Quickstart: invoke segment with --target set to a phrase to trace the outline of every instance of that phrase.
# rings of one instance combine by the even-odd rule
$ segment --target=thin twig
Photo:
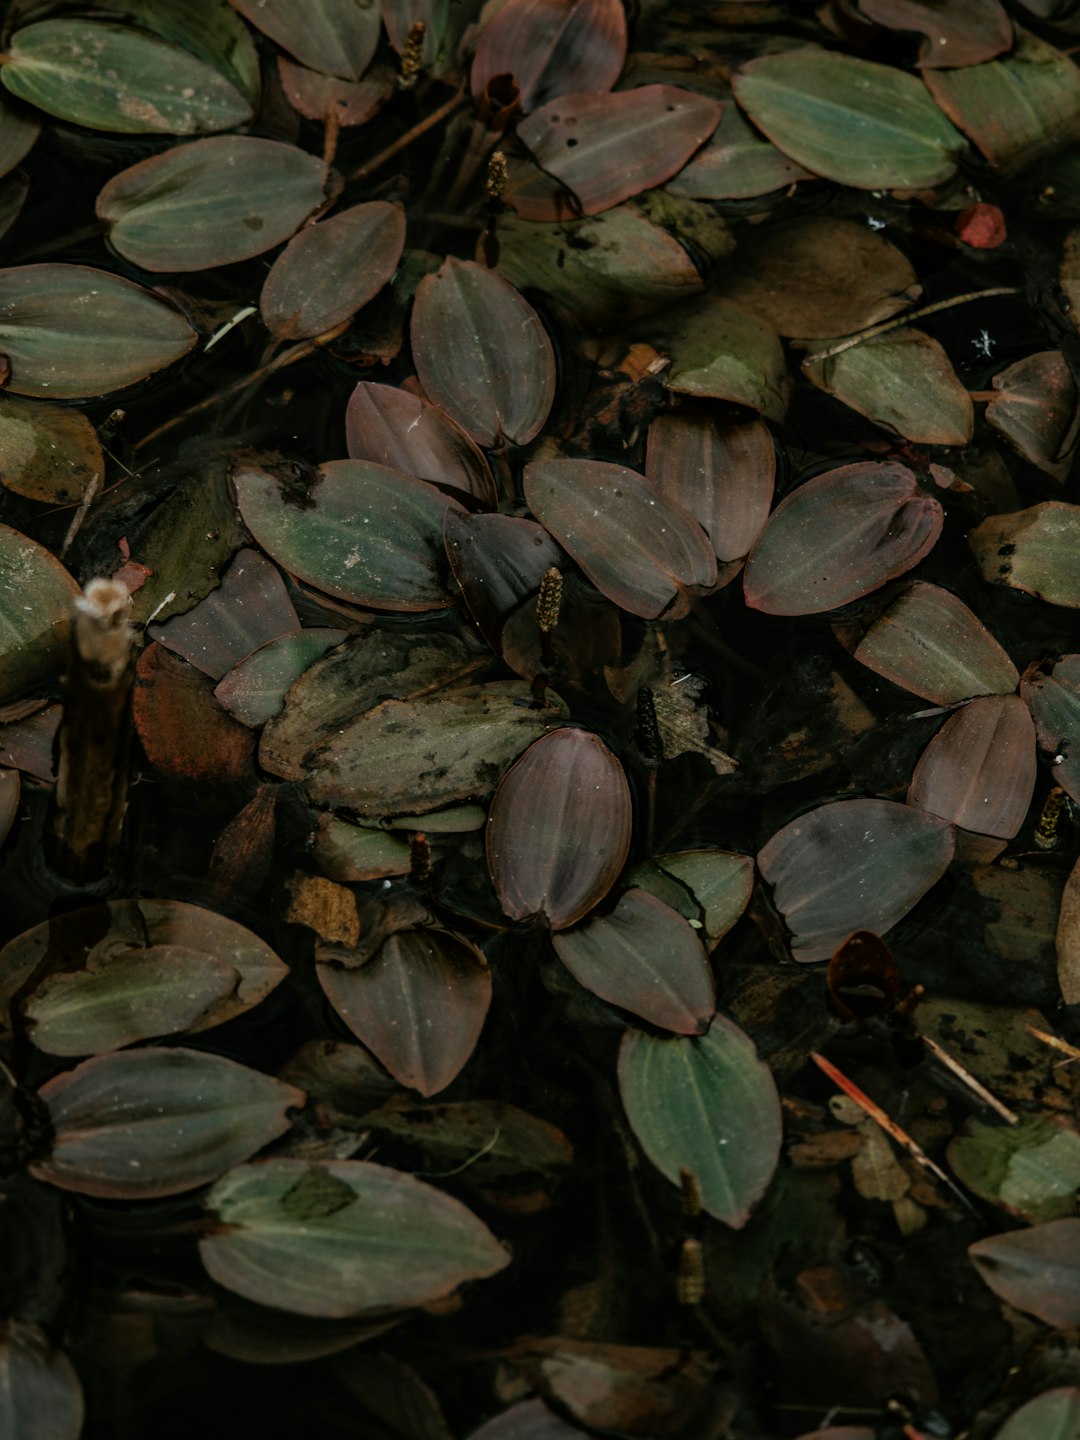
[[[465,96],[465,91],[462,87],[450,99],[415,125],[366,164],[353,171],[348,177],[350,183],[367,177],[436,125],[461,104]]]
[[[804,358],[802,368],[824,361],[860,344],[896,329],[901,328],[918,319],[978,300],[1020,294],[1020,288],[1001,286],[964,294],[940,301],[900,314],[837,342],[825,349]]]
[[[1027,1032],[1048,1046],[1064,1054],[1072,1060],[1080,1060],[1080,1050],[1061,1038],[1040,1030],[1027,1023],[1025,1027]]]
[[[948,1070],[984,1104],[991,1109],[1009,1124],[1014,1125],[1019,1123],[1020,1117],[999,1100],[952,1056],[930,1036],[922,1035],[923,1042],[937,1060]]]
[[[908,1153],[915,1162],[946,1186],[965,1208],[974,1212],[972,1204],[947,1173],[931,1159],[912,1137],[898,1125],[856,1085],[819,1053],[811,1051],[811,1060],[885,1132],[894,1142]]]

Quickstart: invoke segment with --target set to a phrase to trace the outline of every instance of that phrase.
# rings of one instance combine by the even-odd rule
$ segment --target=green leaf
[[[561,709],[535,709],[530,686],[516,680],[460,689],[420,701],[386,701],[342,724],[337,734],[309,753],[307,793],[314,803],[354,810],[361,817],[424,813],[458,801],[490,795],[511,763],[534,740],[563,719]]]
[[[35,144],[42,127],[41,118],[32,111],[15,102],[11,102],[0,91],[0,176],[7,176],[24,158]]]
[[[963,140],[937,108],[921,81],[898,69],[835,52],[805,46],[749,61],[732,79],[736,98],[753,121],[780,150],[814,174],[863,189],[916,189],[937,185],[951,178]]]
[[[1080,134],[1080,71],[1067,54],[1017,26],[1017,41],[1010,53],[985,63],[924,72],[925,83],[943,111],[977,146],[993,167],[1009,172],[1017,172],[1042,155],[1076,141]]]
[[[633,867],[626,876],[626,884],[644,889],[674,909],[698,931],[708,950],[712,950],[739,919],[749,902],[753,887],[754,867],[751,857],[726,851],[703,849],[662,854]]]
[[[225,75],[255,110],[260,96],[259,57],[251,32],[226,0],[146,0],[94,0],[94,16],[146,31],[191,53]]]
[[[94,1057],[46,1083],[38,1093],[47,1106],[55,1134],[49,1156],[29,1167],[36,1178],[81,1194],[112,1199],[150,1198],[178,1194],[204,1184],[247,1158],[290,1128],[289,1110],[305,1104],[304,1092],[220,1056],[186,1049],[150,1048]]]
[[[1075,1215],[1080,1187],[1080,1135],[1067,1124],[1046,1116],[1022,1116],[1015,1126],[988,1123],[969,1118],[962,1132],[951,1141],[948,1151],[949,1164],[960,1182],[979,1196],[1032,1223]]]
[[[1026,672],[1021,685],[1021,695],[1031,710],[1041,748],[1053,758],[1055,781],[1075,800],[1080,801],[1080,655],[1064,655],[1048,674],[1036,666]]]
[[[0,399],[0,484],[27,498],[54,505],[80,502],[91,483],[100,480],[104,472],[104,458],[96,433],[86,416],[76,410],[23,401],[4,394]]]
[[[0,78],[11,93],[61,119],[93,129],[130,133],[198,134],[230,129],[249,122],[253,112],[247,100],[222,73],[185,50],[137,29],[95,20],[55,19],[32,25],[15,32]]]
[[[317,628],[282,636],[262,645],[232,669],[220,682],[214,692],[219,703],[243,724],[256,728],[281,711],[287,690],[318,658],[347,639],[348,631]]]
[[[201,1258],[212,1278],[224,1287],[261,1304],[306,1315],[345,1318],[370,1312],[429,1304],[450,1294],[460,1283],[489,1276],[504,1268],[510,1257],[489,1230],[461,1203],[404,1173],[362,1161],[308,1162],[278,1159],[234,1169],[213,1188],[206,1203],[223,1228],[199,1242]]]
[[[408,874],[412,867],[412,848],[410,843],[381,829],[356,825],[331,815],[321,815],[317,821],[313,842],[313,854],[320,874],[339,882],[353,882]]]
[[[386,610],[414,611],[444,608],[453,602],[446,586],[447,561],[443,541],[444,518],[448,510],[461,511],[461,507],[431,484],[369,461],[343,460],[322,464],[302,506],[288,503],[278,479],[270,472],[252,467],[239,470],[233,476],[241,516],[261,546],[283,567],[327,593],[347,601]]]
[[[653,342],[670,356],[671,364],[662,377],[667,388],[675,392],[743,405],[779,423],[785,414],[790,383],[780,339],[770,324],[733,301],[713,295],[699,302],[670,311],[656,327]]]
[[[968,542],[986,580],[1030,593],[1052,604],[1080,609],[1080,569],[1075,561],[1080,547],[1080,506],[1057,501],[1047,501],[1016,513],[992,515],[968,534]]]
[[[9,357],[12,374],[7,388],[18,394],[54,399],[94,398],[139,382],[185,355],[195,343],[198,335],[177,311],[146,289],[118,276],[83,266],[63,264],[34,264],[0,270],[0,353]]]
[[[97,199],[97,216],[107,227],[110,243],[125,258],[147,270],[184,272],[226,265],[258,255],[288,239],[325,201],[326,170],[321,160],[287,144],[249,136],[218,136],[177,146],[119,172],[104,186]]]
[[[676,1186],[683,1169],[691,1170],[700,1187],[705,1210],[736,1229],[744,1225],[768,1186],[777,1165],[782,1137],[781,1103],[772,1075],[747,1035],[731,1021],[717,1014],[705,1036],[661,1038],[630,1029],[623,1037],[618,1060],[619,1087],[629,1122],[650,1161]]]
[[[1080,1440],[1080,1388],[1070,1386],[1047,1390],[1016,1410],[996,1434],[993,1440]]]
[[[718,127],[711,138],[667,184],[666,189],[672,195],[715,200],[751,199],[791,185],[796,181],[815,178],[809,172],[791,160],[773,145],[754,132],[735,105],[725,103]]]
[[[964,445],[972,438],[973,406],[968,392],[958,378],[943,347],[926,333],[909,328],[876,337],[851,347],[833,357],[812,364],[804,360],[802,368],[814,384],[881,427],[917,444]],[[831,342],[825,340],[819,348],[827,349]]]
[[[57,677],[67,658],[68,630],[74,600],[81,590],[69,573],[43,546],[7,526],[0,526],[0,698],[6,699],[35,684]]]
[[[54,974],[46,978],[21,1006],[33,1043],[48,1054],[69,1056],[109,1052],[142,1040],[189,1030],[236,990],[240,974],[222,958],[184,946],[161,945],[144,948],[96,948],[82,971]]]
[[[1013,693],[1020,678],[1009,656],[960,598],[940,587],[916,581],[873,622],[854,651],[854,658],[888,680],[936,704],[948,705],[980,695]]]
[[[244,1013],[265,998],[288,975],[287,967],[263,940],[232,919],[187,902],[147,898],[139,900],[113,900],[106,904],[70,910],[21,933],[0,950],[0,1023],[8,1024],[8,1007],[17,993],[37,984],[37,998],[50,985],[85,1005],[88,1023],[116,1026],[131,1020],[118,1013],[119,993],[126,989],[145,1019],[153,1013],[155,1002],[149,988],[153,969],[162,972],[163,1004],[172,1004],[167,992],[183,990],[177,978],[189,973],[202,987],[211,984],[205,969],[200,977],[200,962],[211,960],[234,973],[215,1002],[192,1014],[185,1027],[193,1032],[206,1030]],[[116,963],[117,971],[104,981],[105,998],[95,998],[95,982]],[[113,1010],[111,1018],[101,1015],[101,1008]],[[85,976],[89,984],[71,985]],[[145,1035],[166,1033],[151,1028]],[[123,1039],[107,1043],[131,1043]]]

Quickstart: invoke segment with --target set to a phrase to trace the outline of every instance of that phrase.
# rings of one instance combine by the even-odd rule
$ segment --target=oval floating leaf
[[[0,1024],[8,1024],[7,1009],[14,995],[28,985],[35,975],[75,973],[117,955],[126,956],[132,965],[139,954],[162,960],[161,952],[211,958],[235,971],[240,980],[197,1022],[188,1027],[192,1032],[205,1030],[242,1014],[265,998],[289,974],[286,966],[264,941],[235,921],[207,909],[180,901],[147,898],[139,900],[114,900],[102,905],[68,911],[22,933],[0,950]]]
[[[626,877],[628,884],[646,890],[682,915],[700,934],[708,949],[712,950],[740,918],[750,900],[754,881],[754,866],[751,857],[725,851],[704,849],[663,854],[635,866]]]
[[[1064,481],[1068,476],[1077,439],[1078,401],[1077,387],[1065,357],[1058,349],[1031,354],[993,376],[992,385],[998,395],[989,401],[985,414],[988,423],[1006,438],[1020,455],[1057,480]]]
[[[665,186],[671,195],[714,200],[751,199],[814,177],[753,130],[734,104],[725,104],[718,126],[711,138]]]
[[[240,976],[229,963],[213,955],[174,944],[139,948],[103,950],[96,946],[82,971],[50,974],[24,1001],[21,1008],[34,1045],[49,1054],[71,1056],[110,1052],[145,1039],[188,1031],[235,992]]]
[[[553,936],[553,945],[561,961],[580,984],[604,1000],[661,1028],[685,1035],[701,1035],[715,1011],[715,996],[711,971],[703,945],[686,920],[673,909],[643,889],[628,889],[610,914],[596,916],[577,927]]]
[[[389,610],[415,611],[441,608],[453,603],[445,584],[446,560],[442,537],[445,511],[462,507],[429,484],[383,466],[355,459],[322,464],[302,506],[288,504],[277,476],[254,466],[234,473],[233,479],[243,521],[267,553],[285,568],[326,593],[354,603]]]
[[[948,1146],[949,1165],[962,1184],[981,1197],[1032,1223],[1075,1215],[1080,1184],[1080,1136],[1073,1127],[1047,1116],[1023,1116],[1015,1126],[1001,1126],[970,1118]]]
[[[1080,859],[1071,871],[1062,894],[1056,935],[1057,967],[1058,980],[1065,1003],[1071,1005],[1080,1002]]]
[[[150,1198],[178,1194],[203,1184],[247,1158],[290,1128],[289,1110],[305,1104],[304,1092],[220,1056],[182,1049],[151,1048],[95,1057],[45,1083],[38,1093],[47,1106],[55,1133],[49,1156],[29,1167],[35,1177],[76,1193],[111,1199]]]
[[[511,160],[506,202],[525,220],[561,220],[600,213],[672,177],[715,130],[723,107],[717,101],[674,86],[656,84],[614,93],[579,92],[564,94],[542,106],[517,127],[518,137],[527,148],[531,160]]]
[[[674,605],[673,619],[688,608],[684,591],[689,587],[707,588],[716,581],[716,558],[705,534],[695,519],[636,472],[604,461],[570,460],[535,461],[524,468],[524,493],[529,508],[574,559],[597,588],[616,604],[642,618],[654,619]]]
[[[1074,800],[1080,801],[1080,655],[1065,655],[1048,674],[1035,667],[1024,675],[1020,693],[1031,710],[1041,748],[1053,757],[1054,779]]]
[[[354,810],[361,818],[424,813],[458,801],[482,798],[493,791],[505,770],[534,739],[562,721],[561,709],[536,709],[530,686],[518,682],[495,683],[452,691],[420,701],[386,701],[344,723],[338,733],[307,755],[310,776],[306,789],[312,802]]]
[[[260,313],[268,329],[278,340],[317,337],[348,319],[372,299],[393,276],[404,249],[406,226],[404,210],[399,205],[383,201],[374,201],[352,207],[328,219],[310,224],[294,236],[274,264],[262,287]]]
[[[395,92],[395,75],[388,67],[374,66],[359,83],[343,80],[294,64],[281,55],[278,60],[278,70],[284,92],[291,105],[307,119],[323,121],[333,115],[342,128],[364,124],[375,116]]]
[[[952,176],[963,142],[918,79],[899,70],[840,53],[806,46],[760,57],[747,63],[732,79],[736,97],[751,119],[780,150],[816,175],[863,189],[916,189],[938,185]]]
[[[105,185],[97,198],[97,217],[105,224],[111,245],[127,259],[149,271],[187,272],[234,263],[261,254],[289,238],[325,200],[326,170],[321,160],[287,144],[250,136],[219,136],[174,147],[118,173]]]
[[[349,458],[371,461],[430,482],[461,490],[494,509],[498,498],[488,465],[478,446],[452,418],[436,406],[400,387],[361,381],[351,395],[344,417]]]
[[[1009,53],[985,63],[941,70],[928,70],[924,76],[926,85],[944,114],[975,143],[994,169],[1016,172],[1042,156],[1080,138],[1080,72],[1069,56],[1051,44],[1017,26],[1016,41]]]
[[[628,783],[620,763],[598,737],[580,729],[562,728],[534,742],[503,779],[490,809],[486,840],[488,866],[504,912],[515,920],[537,919],[555,932],[575,923],[606,895],[624,865],[631,839],[632,809]]]
[[[215,698],[235,719],[253,728],[263,725],[283,708],[285,694],[291,686],[318,658],[347,639],[348,631],[317,628],[282,636],[263,645],[233,668],[220,682],[214,692]]]
[[[741,247],[724,268],[720,283],[720,292],[772,325],[780,336],[802,338],[848,335],[879,323],[901,311],[922,292],[909,257],[883,236],[854,221],[827,215],[805,215],[797,219],[762,228],[753,245]],[[825,348],[825,339],[816,339],[812,348]]]
[[[1016,695],[994,695],[973,699],[948,718],[923,753],[917,765],[908,794],[908,803],[973,832],[1009,839],[1016,835],[1024,821],[1032,798],[1036,774],[1035,730],[1026,704]]]
[[[341,1318],[360,1314],[429,1304],[448,1295],[464,1281],[484,1278],[504,1268],[511,1258],[487,1228],[460,1202],[408,1175],[367,1161],[309,1162],[296,1159],[279,1159],[233,1169],[211,1191],[206,1204],[221,1224],[221,1231],[199,1241],[200,1256],[214,1281],[260,1304],[301,1314]]]
[[[484,956],[474,946],[448,933],[429,929],[397,931],[382,944],[374,958],[359,966],[347,951],[335,960],[333,950],[324,951],[317,969],[319,980],[332,1006],[348,1027],[400,1083],[428,1097],[446,1088],[457,1076],[475,1049],[490,1005],[492,981]]]
[[[1080,547],[1080,506],[1057,501],[1046,501],[1031,508],[1010,514],[992,515],[968,534],[968,542],[986,580],[1025,591],[1053,604],[1080,609],[1080,570],[1075,561]]]
[[[104,457],[95,431],[87,417],[76,410],[21,401],[10,395],[0,395],[0,484],[26,498],[54,505],[79,503],[92,483],[101,481],[104,471]]]
[[[942,531],[943,511],[938,501],[920,493],[913,471],[897,463],[862,462],[826,471],[800,486],[776,508],[748,559],[743,579],[747,605],[774,615],[812,614],[847,604],[914,566],[930,552]]]
[[[537,591],[546,572],[567,562],[564,553],[544,528],[532,520],[499,514],[475,515],[447,511],[444,537],[451,568],[471,613],[494,650],[498,650],[504,621],[514,608]]]
[[[93,129],[117,132],[190,135],[231,129],[252,120],[252,106],[224,74],[190,52],[135,27],[89,19],[57,18],[26,26],[14,33],[0,78],[9,92],[62,120]]]
[[[991,1236],[968,1246],[968,1253],[981,1278],[1000,1299],[1056,1328],[1067,1328],[1080,1324],[1080,1219],[1066,1218],[1046,1222],[1024,1230]]]
[[[1080,1440],[1080,1387],[1060,1387],[1045,1391],[1016,1410],[996,1434],[993,1440]]]
[[[867,340],[823,361],[803,361],[803,371],[818,387],[883,428],[921,445],[964,445],[972,438],[973,407],[970,395],[957,376],[943,347],[926,333],[908,328]]]
[[[671,362],[663,377],[665,386],[674,392],[741,405],[779,423],[786,412],[790,383],[783,349],[777,333],[767,321],[733,301],[714,295],[690,306],[686,305],[671,310],[656,327],[655,341],[669,356]]]
[[[626,13],[620,0],[510,0],[482,30],[471,70],[472,95],[479,97],[493,78],[510,74],[518,86],[520,110],[526,113],[557,96],[577,91],[609,92],[622,71],[627,45]]]
[[[766,522],[772,502],[776,461],[771,435],[761,420],[743,424],[724,424],[713,417],[694,413],[659,415],[649,429],[646,476],[661,493],[673,500],[697,519],[708,534],[719,561],[733,561],[748,554]]]
[[[65,568],[44,548],[30,538],[0,524],[0,698],[6,699],[33,685],[57,677],[67,658],[69,624],[75,598],[81,590]]]
[[[948,705],[983,694],[1008,694],[1015,690],[1019,676],[1009,656],[961,599],[941,587],[917,581],[884,611],[868,630],[854,652],[854,658],[888,680],[934,703]],[[1080,740],[1080,716],[1078,712],[1078,736]]]
[[[481,445],[492,447],[506,440],[522,445],[535,438],[548,416],[555,392],[555,361],[551,343],[535,311],[503,277],[474,263],[448,257],[436,273],[426,276],[417,288],[411,323],[413,358],[426,394],[446,411]]]
[[[825,804],[792,821],[775,834],[757,855],[758,867],[774,893],[774,902],[792,932],[792,958],[805,962],[827,959],[853,931],[866,929],[882,937],[941,878],[953,857],[953,828],[944,821],[895,802],[879,799],[858,799]]]
[[[621,1043],[618,1062],[619,1092],[631,1126],[650,1161],[676,1186],[684,1169],[690,1170],[700,1186],[704,1210],[736,1229],[744,1225],[768,1186],[778,1162],[782,1133],[780,1101],[773,1078],[747,1035],[723,1015],[716,1015],[705,1036],[663,1038],[628,1029]]]
[[[0,270],[0,352],[9,359],[12,373],[7,387],[15,393],[52,399],[91,398],[129,386],[174,363],[192,348],[198,336],[185,319],[157,296],[130,281],[104,271],[69,264],[35,264]]]
[[[0,1433],[14,1440],[77,1440],[83,1431],[85,1405],[77,1374],[63,1351],[52,1348],[44,1331],[23,1319],[13,1318],[0,1323]]]
[[[1013,27],[1008,14],[998,0],[954,0],[945,10],[933,0],[859,0],[858,13],[894,31],[914,31],[922,35],[918,62],[921,67],[950,68],[977,65],[1010,48],[1013,43]]]
[[[372,59],[378,42],[380,27],[379,7],[368,0],[306,0],[302,7],[297,7],[293,0],[229,0],[236,10],[255,27],[311,69],[348,80],[359,80]]]

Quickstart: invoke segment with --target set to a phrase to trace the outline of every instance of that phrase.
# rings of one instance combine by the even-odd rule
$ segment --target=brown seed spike
[[[431,857],[430,844],[427,837],[424,833],[418,832],[413,835],[411,845],[411,857],[410,880],[415,884],[424,885],[431,879]]]
[[[424,21],[416,21],[411,26],[402,50],[398,85],[403,89],[414,88],[422,68],[422,58],[426,27]]]
[[[500,199],[505,193],[508,183],[508,168],[505,153],[501,150],[496,150],[489,156],[486,184],[487,196],[492,199]]]
[[[556,627],[560,618],[562,594],[562,574],[556,567],[552,566],[545,571],[540,583],[536,609],[537,626],[541,634],[550,634]]]
[[[697,1220],[703,1212],[703,1201],[699,1183],[695,1175],[689,1168],[683,1167],[680,1171],[680,1182],[682,1190],[684,1212],[688,1220]]]
[[[688,1237],[683,1240],[680,1252],[677,1279],[677,1299],[682,1306],[699,1306],[704,1298],[706,1287],[703,1246],[700,1240]]]

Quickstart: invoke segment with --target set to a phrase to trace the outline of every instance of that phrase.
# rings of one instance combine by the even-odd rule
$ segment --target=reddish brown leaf
[[[659,1028],[690,1036],[704,1033],[716,1008],[712,976],[704,947],[688,922],[667,905],[642,889],[629,889],[610,914],[598,916],[552,937],[558,957],[580,984],[604,1000],[642,1018]]]
[[[715,130],[722,108],[719,102],[670,85],[650,85],[612,94],[581,92],[561,96],[538,109],[517,130],[534,161],[512,160],[507,201],[523,219],[550,221],[600,213],[647,189],[658,186],[675,174]]]
[[[1069,1328],[1080,1324],[1080,1219],[1067,1218],[1042,1223],[1020,1231],[991,1236],[969,1246],[968,1253],[981,1278],[1004,1301],[1054,1327]]]
[[[925,68],[957,68],[981,64],[1010,49],[1013,42],[1013,28],[1008,14],[998,0],[949,0],[947,5],[935,0],[857,0],[857,8],[868,18],[893,31],[915,31],[924,37],[920,48],[919,65]]]
[[[918,761],[908,794],[908,803],[969,830],[1002,838],[1011,838],[1019,831],[1031,801],[1036,773],[1035,729],[1026,704],[1016,695],[976,697],[947,720]]]
[[[426,276],[417,288],[411,323],[413,358],[426,395],[448,412],[478,443],[490,447],[506,441],[524,445],[538,434],[551,409],[555,388],[555,360],[551,344],[537,314],[512,285],[496,273],[472,262],[449,257],[436,273]]]
[[[483,453],[460,425],[436,406],[402,388],[361,381],[351,395],[346,411],[345,422],[348,453],[352,459],[369,460],[419,478],[470,494],[492,509],[498,503],[495,485]]]
[[[836,951],[829,963],[827,978],[831,1008],[843,1019],[849,1021],[881,1014],[891,1009],[899,994],[900,984],[899,970],[887,945],[873,932],[860,930],[851,935]]]
[[[711,539],[717,558],[725,562],[740,559],[750,551],[767,519],[774,491],[775,455],[771,435],[761,420],[743,424],[723,424],[710,415],[693,413],[660,415],[649,429],[646,476],[667,497],[675,501],[697,519]]]
[[[362,124],[373,118],[394,93],[394,75],[389,69],[374,66],[359,83],[331,77],[279,57],[278,66],[282,87],[290,104],[306,118],[318,121],[333,113],[339,126],[344,127]]]
[[[549,569],[566,563],[566,557],[547,531],[534,521],[503,515],[470,515],[447,511],[444,529],[446,546],[452,570],[470,610],[492,647],[498,649],[504,620],[517,605],[536,592],[542,578]]]
[[[687,587],[709,588],[716,580],[716,557],[702,528],[692,516],[635,471],[606,462],[583,460],[535,461],[524,469],[525,498],[531,510],[569,553],[597,588],[617,605],[648,620],[668,612],[667,618],[677,618],[689,608],[685,593]]]
[[[144,650],[138,662],[134,706],[136,726],[144,752],[154,769],[164,778],[201,784],[206,799],[229,804],[228,788],[252,776],[256,734],[232,719],[213,697],[213,681],[154,641]]]
[[[629,787],[620,763],[596,735],[564,727],[535,741],[504,777],[491,805],[486,842],[488,865],[505,914],[516,920],[538,919],[552,930],[562,930],[578,921],[608,892],[620,872],[629,850],[632,815]]]
[[[520,109],[526,113],[556,97],[575,91],[609,92],[619,76],[626,56],[627,35],[625,10],[621,0],[510,0],[483,29],[471,70],[471,90],[477,97],[495,77],[511,73],[518,85]]]
[[[428,1096],[445,1089],[465,1065],[479,1038],[491,999],[491,976],[482,953],[469,943],[447,932],[432,930],[404,930],[389,936],[373,959],[357,968],[349,953],[323,947],[317,969],[320,982],[336,1012],[400,1083]]]
[[[938,501],[920,493],[913,471],[897,463],[862,462],[823,472],[792,492],[773,513],[748,559],[743,578],[747,605],[775,615],[813,614],[847,604],[914,566],[930,552],[942,531],[943,511]]]

